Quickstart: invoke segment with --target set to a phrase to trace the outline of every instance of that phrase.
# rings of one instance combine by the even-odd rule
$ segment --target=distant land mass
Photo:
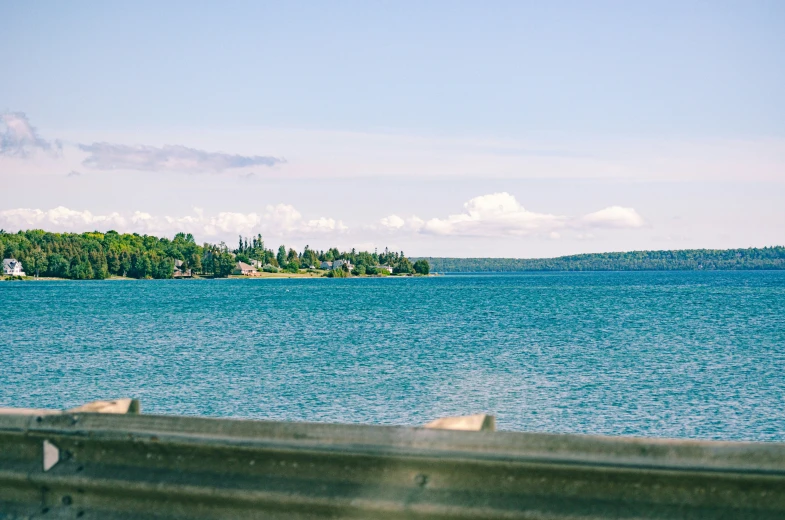
[[[261,234],[254,237],[238,236],[237,247],[232,249],[225,243],[199,245],[192,234],[178,233],[172,238],[115,232],[55,233],[38,229],[8,233],[0,228],[0,253],[3,263],[0,279],[11,280],[39,277],[81,280],[101,280],[114,277],[138,279],[161,279],[201,277],[224,278],[231,276],[260,276],[284,272],[294,276],[322,275],[331,278],[342,278],[350,276],[428,275],[430,270],[428,262],[422,259],[412,262],[404,254],[386,249],[381,252],[358,251],[353,248],[349,251],[340,251],[336,247],[318,251],[306,245],[301,252],[282,244],[275,250],[266,246]]]
[[[111,278],[162,279],[194,276],[220,278],[233,275],[286,272],[295,275],[326,270],[331,277],[378,275],[426,275],[430,273],[560,271],[662,271],[685,270],[785,270],[785,246],[757,248],[716,250],[708,249],[621,252],[586,254],[542,259],[498,258],[456,258],[434,257],[407,258],[402,251],[342,251],[335,247],[325,250],[311,249],[307,244],[301,252],[280,244],[277,249],[268,247],[260,234],[254,237],[238,237],[237,247],[231,248],[226,244],[197,244],[192,234],[178,233],[172,238],[115,232],[55,233],[39,230],[29,230],[10,233],[0,229],[0,252],[3,262],[3,273],[14,278],[13,272],[6,273],[6,263],[21,266],[28,276],[82,280]],[[340,264],[342,269],[332,269],[335,264]]]
[[[422,257],[428,261],[433,273],[555,271],[662,271],[685,270],[780,270],[785,269],[785,247],[776,246],[772,247],[718,250],[714,249],[698,249],[619,252],[572,255],[554,258],[534,259],[504,258],[468,258]]]

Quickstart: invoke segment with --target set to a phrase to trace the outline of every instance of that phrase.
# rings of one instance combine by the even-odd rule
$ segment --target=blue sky
[[[785,243],[785,16],[784,2],[519,2],[264,2],[6,3],[0,5],[0,113],[0,198],[0,228],[40,227],[76,231],[108,227],[169,235],[181,227],[211,241],[259,232],[288,245],[390,247],[418,255],[541,256],[607,250],[761,246]]]

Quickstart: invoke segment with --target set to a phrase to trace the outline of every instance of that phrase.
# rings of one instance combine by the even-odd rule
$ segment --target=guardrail
[[[5,411],[0,416],[0,518],[263,518],[286,519],[346,518],[392,519],[405,518],[453,519],[491,518],[508,519],[785,519],[785,444],[707,442],[484,431],[454,431],[424,428],[293,423],[71,411],[58,414],[28,409],[27,414]],[[479,419],[456,421],[471,429],[491,428],[493,420],[481,415]]]

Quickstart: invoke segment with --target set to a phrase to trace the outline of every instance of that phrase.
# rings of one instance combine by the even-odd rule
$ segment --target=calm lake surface
[[[486,412],[496,414],[499,429],[738,440],[785,441],[785,272],[679,272],[671,273],[575,273],[447,276],[433,278],[52,282],[0,282],[0,406],[67,408],[95,399],[130,396],[142,399],[143,412],[262,418],[266,419],[415,425],[442,416]]]

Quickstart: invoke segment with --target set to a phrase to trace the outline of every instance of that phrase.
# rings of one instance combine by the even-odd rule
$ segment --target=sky
[[[262,234],[268,244],[299,248],[392,249],[413,256],[546,257],[578,253],[656,249],[760,247],[785,243],[785,1],[540,2],[514,1],[234,2],[41,2],[0,2],[0,228],[10,231],[38,228],[54,231],[116,231],[171,236],[180,231],[193,233],[198,241],[237,243],[237,236]]]

